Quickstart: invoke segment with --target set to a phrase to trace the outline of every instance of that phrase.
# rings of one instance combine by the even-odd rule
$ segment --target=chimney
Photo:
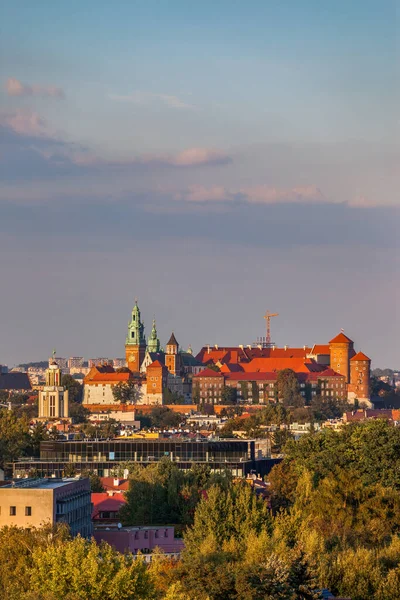
[[[207,345],[207,354],[211,353],[210,352],[210,345]]]
[[[114,478],[113,485],[114,487],[118,487],[120,485],[120,481],[119,478]]]
[[[288,347],[286,344],[284,347],[285,352],[286,350],[287,352]]]
[[[218,346],[216,343],[214,346],[216,350],[218,350]]]
[[[274,351],[276,347],[274,344],[272,347],[273,352]]]

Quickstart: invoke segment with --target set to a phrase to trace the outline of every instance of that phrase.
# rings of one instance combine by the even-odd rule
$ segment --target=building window
[[[25,516],[31,516],[32,514],[32,507],[30,506],[26,506],[25,509]]]
[[[55,397],[54,395],[50,395],[50,417],[54,417],[55,415]]]
[[[16,516],[16,507],[14,506],[10,506],[10,516]]]

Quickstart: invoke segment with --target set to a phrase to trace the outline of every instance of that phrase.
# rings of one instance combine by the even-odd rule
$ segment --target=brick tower
[[[370,382],[370,370],[371,360],[363,352],[359,352],[350,359],[350,379],[349,392],[351,392],[354,397],[363,402],[369,402],[370,398],[369,384]]]
[[[355,355],[353,341],[342,332],[329,342],[330,352],[330,367],[336,372],[345,376],[346,383],[350,383],[350,359]]]
[[[181,361],[181,357],[179,353],[179,345],[173,333],[167,343],[166,348],[165,363],[168,370],[172,375],[180,375],[182,368]]]
[[[168,369],[160,361],[156,360],[149,365],[146,370],[147,380],[147,402],[150,404],[163,404],[163,391],[167,386]]]
[[[132,311],[131,319],[128,325],[128,332],[125,345],[126,357],[126,363],[129,369],[133,372],[139,372],[142,363],[145,356],[146,348],[146,342],[144,334],[144,326],[141,320],[140,310],[137,301],[135,301],[135,305]]]

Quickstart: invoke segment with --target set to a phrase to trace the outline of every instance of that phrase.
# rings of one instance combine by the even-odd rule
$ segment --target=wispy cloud
[[[278,189],[264,185],[241,189],[241,192],[247,199],[250,203],[271,204],[283,201],[290,202],[326,202],[327,199],[319,188],[314,185],[310,185],[303,187],[297,187],[290,189]]]
[[[168,107],[176,109],[192,109],[196,108],[194,105],[186,102],[177,96],[168,94],[147,92],[145,91],[134,91],[132,94],[126,95],[109,94],[110,99],[120,102],[128,102],[143,106],[147,105],[160,103]]]
[[[243,188],[235,190],[230,190],[222,186],[215,186],[207,187],[199,185],[191,185],[186,190],[175,193],[175,198],[178,200],[201,203],[206,202],[226,203],[237,202],[243,202],[251,204],[303,203],[315,202],[320,203],[328,202],[327,198],[317,186],[313,185],[302,187],[297,187],[290,189],[270,187],[265,185]]]
[[[232,159],[228,154],[214,149],[194,147],[175,153],[159,155],[155,154],[139,154],[125,160],[104,159],[90,149],[64,139],[62,135],[56,135],[46,121],[35,112],[24,110],[0,114],[0,172],[8,179],[24,179],[31,177],[45,178],[60,174],[76,175],[101,171],[103,174],[110,172],[130,173],[168,168],[183,169],[202,167],[211,167],[230,163]]]
[[[11,77],[6,82],[5,87],[6,91],[9,96],[32,96],[49,97],[61,99],[65,97],[65,93],[61,88],[51,85],[27,84]]]

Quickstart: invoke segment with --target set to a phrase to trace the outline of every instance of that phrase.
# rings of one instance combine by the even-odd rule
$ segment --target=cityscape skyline
[[[138,294],[148,328],[155,313],[163,340],[174,328],[183,346],[201,347],[205,343],[250,343],[264,331],[261,320],[267,306],[281,314],[274,328],[277,343],[297,346],[328,338],[342,328],[359,341],[378,367],[400,365],[398,308],[399,148],[396,7],[393,2],[337,2],[331,8],[313,0],[280,4],[255,0],[250,7],[225,1],[192,5],[180,0],[103,4],[92,1],[71,3],[21,1],[4,9],[5,30],[0,43],[3,67],[0,83],[0,255],[7,258],[0,263],[2,333],[0,361],[14,364],[45,356],[55,344],[67,355],[120,355],[120,341],[132,300]]]
[[[53,348],[52,353],[53,358],[57,354],[56,360],[62,360],[74,362],[80,362],[84,361],[98,364],[98,361],[113,360],[119,363],[122,359],[123,352],[120,348],[119,352],[113,354],[106,352],[102,354],[64,353]],[[225,343],[218,340],[210,342],[203,342],[199,346],[195,346],[189,342],[185,345],[179,344],[182,351],[184,351],[188,348],[196,355],[201,349],[208,346],[212,349],[217,348],[242,346],[246,348],[254,347],[266,341],[265,330],[263,335],[257,334],[253,341],[245,340],[235,341],[231,343]],[[311,349],[314,345],[327,343],[327,339],[318,339],[302,343],[295,344],[276,342],[274,329],[272,328],[271,346],[279,348],[296,348],[307,347]],[[142,320],[144,331],[144,342],[147,348],[151,339],[152,330],[150,325],[146,331],[146,323],[142,316]],[[42,356],[37,356],[28,360],[21,361],[7,365],[11,368],[25,363],[42,361],[47,359]],[[396,365],[381,365],[376,359],[372,359],[374,368],[380,367],[396,369]],[[165,349],[167,342],[166,340],[171,337],[171,334],[165,336],[165,343],[163,343],[163,335],[159,336],[161,349]],[[159,334],[159,331],[166,328],[160,328],[153,314],[152,323],[152,327],[157,327],[157,331],[155,335]],[[136,297],[134,306],[137,306],[138,302]],[[340,332],[345,333],[344,328],[340,328]],[[274,314],[273,317],[279,317],[279,314]],[[3,359],[3,364],[8,364]]]

